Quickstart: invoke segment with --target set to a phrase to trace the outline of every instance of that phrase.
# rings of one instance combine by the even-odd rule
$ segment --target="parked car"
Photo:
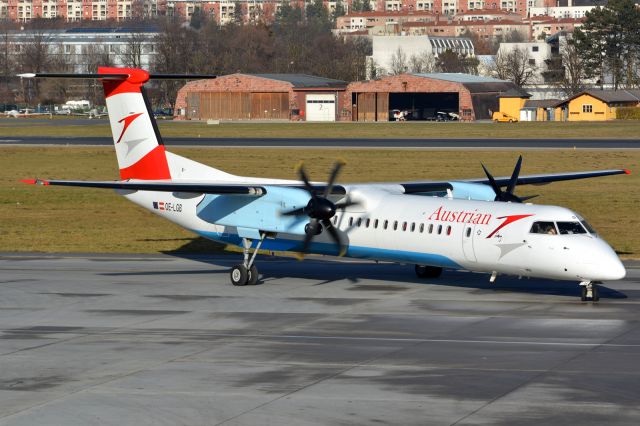
[[[517,118],[506,113],[500,112],[499,111],[493,113],[492,118],[494,122],[510,122],[510,123],[514,122],[518,122]]]
[[[451,112],[437,111],[434,116],[429,119],[431,121],[445,122],[446,121],[455,121],[459,120],[459,115],[455,113]]]

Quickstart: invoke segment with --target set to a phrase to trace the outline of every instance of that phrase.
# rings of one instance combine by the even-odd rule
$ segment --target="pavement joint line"
[[[484,344],[513,345],[551,346],[566,347],[592,347],[596,346],[606,347],[635,348],[640,347],[640,344],[616,344],[595,342],[591,343],[581,342],[542,342],[518,340],[478,340],[426,338],[401,338],[379,337],[337,336],[322,336],[306,335],[284,334],[246,334],[224,333],[210,333],[203,329],[203,333],[193,334],[196,336],[203,336],[203,334],[211,337],[232,338],[267,339],[279,339],[292,340],[296,339],[305,340],[341,340],[364,341],[395,342],[438,343]],[[125,330],[126,333],[135,333],[137,336],[141,330]],[[110,331],[106,331],[98,334],[122,334],[122,333]]]

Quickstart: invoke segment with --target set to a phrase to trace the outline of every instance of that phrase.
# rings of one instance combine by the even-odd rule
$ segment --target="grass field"
[[[432,122],[342,123],[225,123],[218,125],[210,125],[200,122],[184,122],[160,121],[161,133],[166,137],[180,137],[197,138],[201,137],[248,138],[337,138],[538,138],[597,138],[636,139],[640,138],[640,121],[584,122],[534,122],[512,123],[436,123]],[[31,136],[65,136],[72,137],[95,136],[111,136],[107,120],[102,120],[97,125],[95,120],[84,124],[66,124],[64,119],[54,119],[55,125],[49,120],[42,120],[5,118],[0,120],[0,137]]]
[[[18,178],[42,178],[111,180],[119,178],[113,148],[91,147],[0,147],[0,251],[91,252],[144,253],[174,251],[202,252],[221,248],[211,244],[204,244],[192,234],[132,204],[108,190],[33,186],[19,183]],[[313,179],[324,180],[337,156],[347,160],[340,182],[409,180],[476,177],[482,176],[480,161],[484,162],[496,176],[510,174],[518,153],[500,151],[347,150],[261,149],[243,150],[241,158],[234,149],[182,148],[174,152],[236,174],[295,179],[294,165],[304,159]],[[561,183],[538,187],[518,187],[520,195],[540,194],[537,203],[564,205],[583,214],[623,257],[640,258],[640,224],[637,207],[640,196],[640,174],[635,174]],[[640,153],[636,151],[587,151],[583,150],[549,151],[524,151],[523,174],[615,168],[624,167],[639,171]]]

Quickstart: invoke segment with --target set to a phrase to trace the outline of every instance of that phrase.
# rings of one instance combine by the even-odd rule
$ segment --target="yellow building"
[[[557,99],[533,100],[529,99],[525,101],[524,105],[520,111],[520,121],[555,121],[559,120],[559,114],[561,114],[561,110],[555,106],[562,101]]]
[[[557,104],[557,107],[561,109],[561,121],[603,121],[616,119],[616,111],[618,107],[635,107],[640,106],[640,90],[589,90],[578,94],[568,99]]]
[[[511,89],[505,92],[504,92],[499,95],[499,112],[508,116],[516,118],[518,121],[520,118],[520,111],[531,96],[530,94],[521,89]]]

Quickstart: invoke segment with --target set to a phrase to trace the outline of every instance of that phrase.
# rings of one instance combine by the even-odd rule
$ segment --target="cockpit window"
[[[586,234],[587,232],[583,226],[579,222],[557,222],[558,229],[561,235],[574,234]]]
[[[557,235],[557,231],[553,222],[534,222],[530,231],[531,233],[538,234],[542,234]]]
[[[581,223],[588,232],[593,235],[597,235],[597,233],[595,230],[586,220],[582,219],[581,222]]]

